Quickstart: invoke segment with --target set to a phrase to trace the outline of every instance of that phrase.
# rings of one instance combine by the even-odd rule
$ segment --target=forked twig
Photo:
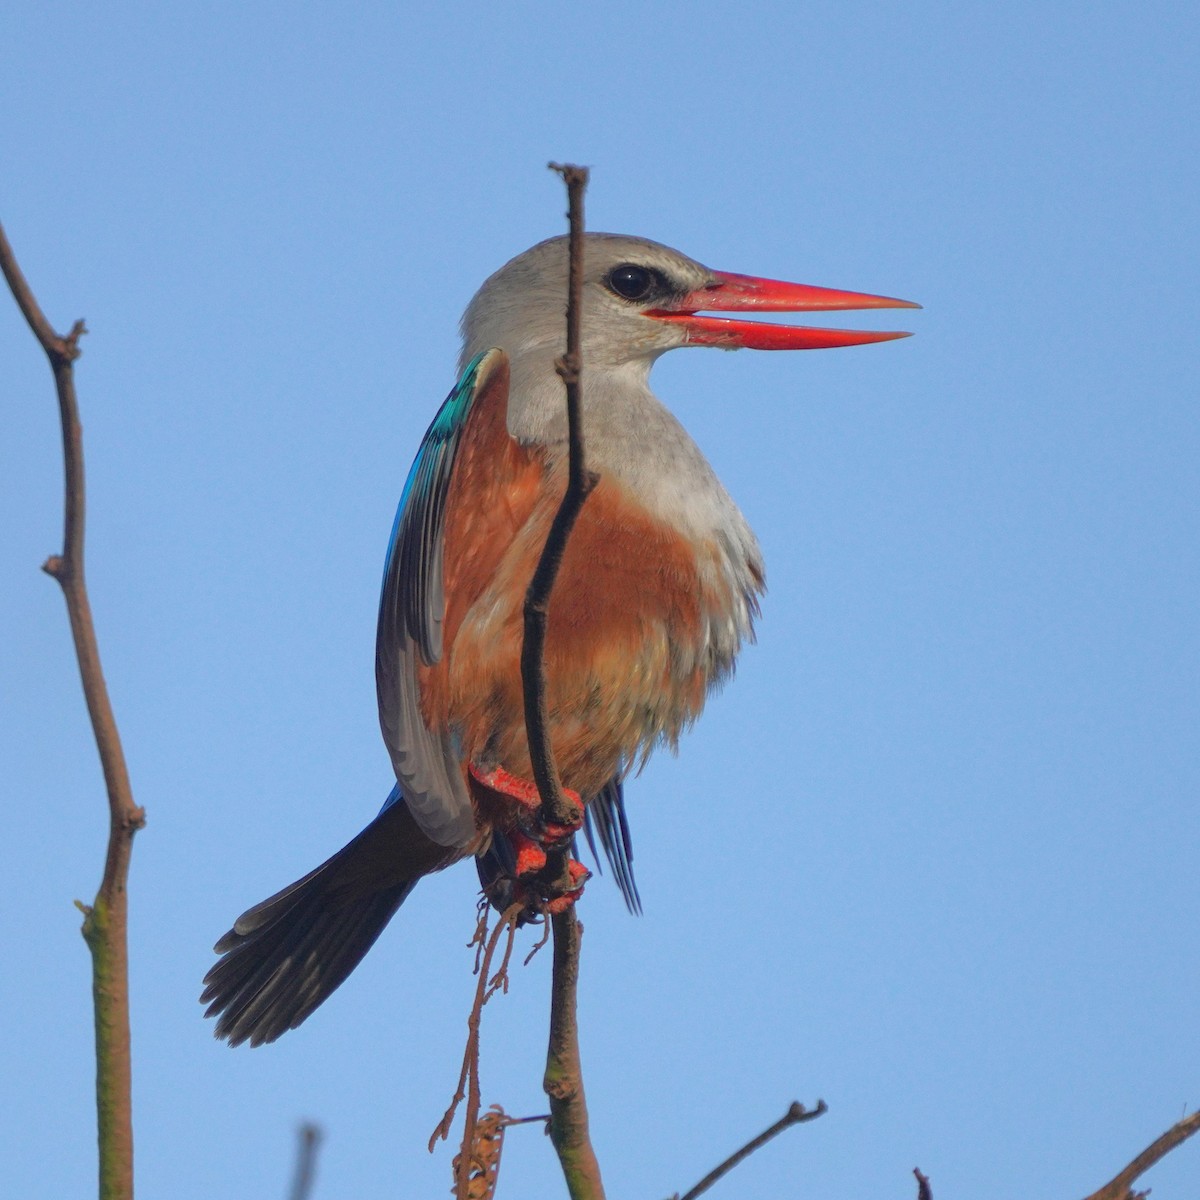
[[[84,574],[85,483],[81,428],[72,367],[80,352],[78,342],[86,327],[78,320],[66,336],[57,334],[46,318],[17,263],[5,233],[0,226],[0,268],[21,311],[50,361],[57,394],[62,428],[65,484],[63,551],[48,558],[42,568],[59,582],[64,595],[86,702],[99,755],[108,796],[110,827],[103,877],[92,906],[76,902],[84,915],[82,933],[92,955],[97,1072],[96,1077],[99,1158],[99,1193],[102,1200],[130,1200],[133,1194],[133,1154],[127,928],[127,880],[134,833],[145,825],[145,811],[134,803],[124,754],[102,669]]]

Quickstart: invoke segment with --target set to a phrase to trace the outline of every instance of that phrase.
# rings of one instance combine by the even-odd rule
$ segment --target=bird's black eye
[[[657,291],[665,290],[665,282],[659,273],[643,266],[626,263],[611,269],[605,281],[609,289],[624,299],[631,301],[645,300]]]

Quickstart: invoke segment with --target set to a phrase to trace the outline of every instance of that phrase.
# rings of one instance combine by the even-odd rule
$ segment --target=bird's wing
[[[507,406],[507,358],[501,350],[490,350],[473,358],[430,425],[408,475],[396,515],[385,564],[377,629],[376,680],[381,728],[404,799],[421,829],[434,841],[445,846],[464,847],[476,836],[472,804],[451,730],[430,731],[422,714],[418,668],[438,663],[442,656],[445,607],[443,568],[447,499],[459,447],[484,392],[490,405]]]

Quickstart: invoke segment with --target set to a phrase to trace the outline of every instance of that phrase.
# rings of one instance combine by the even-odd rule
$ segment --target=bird
[[[905,301],[713,270],[669,247],[640,237],[589,232],[585,237],[581,315],[582,423],[588,466],[599,476],[567,543],[550,602],[545,652],[549,740],[580,820],[566,828],[540,829],[525,727],[520,663],[525,593],[566,486],[568,429],[563,385],[554,365],[564,351],[569,239],[553,237],[516,256],[483,283],[464,313],[458,379],[428,428],[405,481],[387,549],[379,604],[375,668],[380,726],[396,781],[380,812],[354,839],[317,868],[241,915],[220,941],[200,999],[230,1045],[269,1043],[304,1021],[351,973],[422,877],[473,856],[484,891],[498,907],[531,894],[522,887],[546,862],[545,850],[582,829],[593,847],[598,838],[630,910],[640,911],[622,786],[657,747],[674,747],[752,638],[766,579],[761,548],[747,521],[692,438],[650,388],[650,368],[667,351],[687,347],[801,350],[884,342],[907,333],[814,328],[711,315],[920,307]],[[587,873],[572,860],[572,888],[555,902],[574,903]]]

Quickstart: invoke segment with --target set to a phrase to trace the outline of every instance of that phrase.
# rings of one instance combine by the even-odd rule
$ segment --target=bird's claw
[[[520,814],[521,822],[534,838],[545,847],[560,845],[574,836],[583,825],[583,804],[578,792],[564,787],[562,793],[573,811],[566,823],[541,822],[542,799],[536,784],[513,774],[501,766],[485,772],[471,763],[469,770],[474,779],[490,790],[514,802]]]
[[[547,822],[542,820],[542,801],[536,785],[500,767],[485,771],[471,763],[469,770],[473,780],[498,798],[509,801],[508,815],[502,817],[503,835],[512,847],[515,860],[512,873],[516,886],[514,897],[527,901],[531,907],[553,914],[564,911],[578,900],[591,873],[580,863],[568,857],[566,863],[566,880],[546,880],[549,852],[563,850],[583,825],[583,805],[578,792],[563,787],[563,794],[571,810],[566,822]]]
[[[541,865],[527,872],[521,871],[523,847],[518,849],[516,880],[514,891],[514,898],[523,902],[532,910],[541,911],[552,915],[564,912],[580,898],[591,873],[582,863],[572,859],[567,860],[567,890],[559,890],[560,885],[547,885],[536,877],[546,864],[546,856],[541,852]]]
[[[563,912],[575,903],[582,895],[586,881],[590,878],[591,872],[576,860],[569,860],[567,866],[570,882],[572,886],[570,890],[548,900],[545,905],[545,911],[551,915]]]
[[[515,852],[515,865],[513,869],[516,878],[521,879],[534,875],[544,869],[547,863],[547,854],[543,845],[520,830],[514,829],[508,833],[508,838]]]

